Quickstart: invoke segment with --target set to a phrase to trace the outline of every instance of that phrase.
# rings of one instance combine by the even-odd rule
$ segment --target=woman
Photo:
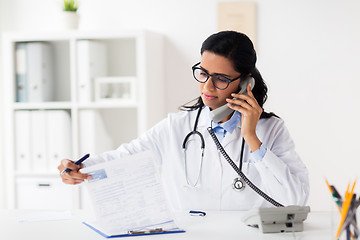
[[[232,31],[224,31],[212,35],[204,41],[201,50],[201,62],[193,66],[194,77],[199,82],[200,96],[194,106],[183,106],[183,111],[171,114],[137,139],[122,145],[116,151],[106,152],[97,156],[96,161],[112,159],[125,155],[148,150],[152,151],[161,170],[161,177],[171,204],[176,209],[244,210],[256,207],[268,207],[273,205],[252,189],[248,183],[243,186],[244,181],[219,151],[220,146],[216,145],[207,128],[211,126],[225,151],[235,164],[255,186],[282,205],[304,205],[307,201],[309,190],[308,171],[293,148],[294,144],[282,120],[274,115],[263,112],[263,105],[267,97],[267,88],[260,74],[255,66],[256,60],[256,54],[251,41],[246,35]],[[64,183],[77,184],[90,177],[79,172],[79,166],[74,165],[72,161],[64,159],[58,168],[61,172],[65,167],[74,170],[62,176]],[[210,119],[209,113],[225,104],[234,111],[217,123]],[[247,94],[236,94],[239,90],[240,83],[244,83],[249,77],[255,78],[255,86],[248,84],[246,90]],[[86,161],[87,165],[96,163],[94,159]],[[202,136],[205,145],[202,153],[201,140]],[[195,132],[187,136],[191,131]]]

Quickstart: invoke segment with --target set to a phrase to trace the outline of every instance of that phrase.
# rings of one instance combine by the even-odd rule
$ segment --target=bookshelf
[[[12,209],[78,209],[87,204],[83,199],[83,190],[81,186],[67,186],[62,183],[56,167],[62,158],[76,159],[87,153],[96,154],[113,149],[135,138],[165,117],[162,39],[160,34],[143,30],[135,31],[114,31],[84,32],[78,31],[39,33],[23,32],[11,32],[3,34],[3,57],[4,69],[3,73],[4,87],[3,93],[5,109],[5,175],[6,207]],[[45,87],[49,82],[51,87]]]

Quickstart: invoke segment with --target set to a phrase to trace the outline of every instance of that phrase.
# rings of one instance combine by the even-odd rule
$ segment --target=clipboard
[[[154,162],[153,154],[149,151],[119,158],[115,161],[107,161],[84,168],[82,172],[92,176],[91,180],[87,181],[87,188],[89,195],[92,200],[95,213],[95,218],[89,221],[85,220],[84,224],[106,238],[124,237],[157,234],[177,233],[185,231],[179,228],[175,221],[167,201],[162,184],[161,179]],[[147,173],[145,178],[143,170]],[[141,199],[141,201],[136,201],[136,199]]]
[[[179,228],[171,229],[166,229],[158,228],[142,230],[130,231],[122,233],[111,234],[107,233],[104,231],[87,222],[83,222],[84,226],[85,225],[99,234],[106,238],[111,238],[128,237],[132,237],[146,235],[150,235],[167,234],[178,233],[182,233],[187,232],[184,230]]]

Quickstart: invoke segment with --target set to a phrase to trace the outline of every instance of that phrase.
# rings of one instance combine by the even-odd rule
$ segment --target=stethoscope
[[[197,187],[198,185],[202,169],[203,159],[204,155],[205,143],[203,135],[198,131],[197,130],[198,121],[203,107],[200,107],[197,114],[194,125],[194,127],[193,131],[189,132],[186,136],[183,142],[182,147],[184,152],[184,156],[185,174],[187,184],[192,187]],[[188,175],[187,167],[186,148],[188,140],[192,135],[196,135],[200,137],[201,143],[201,154],[200,169],[198,175],[194,184],[191,184]],[[239,176],[234,179],[234,180],[232,184],[233,189],[237,191],[243,191],[245,188],[245,181]],[[244,138],[242,138],[242,142],[240,158],[239,168],[241,171],[242,167],[244,148],[245,143]]]

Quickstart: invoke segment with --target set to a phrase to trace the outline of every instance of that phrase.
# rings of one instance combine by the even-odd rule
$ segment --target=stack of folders
[[[354,189],[356,182],[355,180],[352,186],[350,191],[350,184],[348,184],[345,194],[344,198],[340,195],[335,186],[329,184],[326,179],[326,183],[335,201],[341,216],[340,222],[337,230],[336,237],[337,240],[343,232],[346,232],[346,240],[354,239],[358,239],[359,235],[359,231],[357,223],[356,214],[357,209],[360,204],[360,198],[358,199],[356,198],[356,194],[354,193]]]
[[[62,158],[71,158],[71,122],[70,113],[65,110],[21,110],[15,112],[15,126],[16,170],[20,173],[35,172],[47,172],[51,171],[55,172],[57,166]]]
[[[53,93],[52,64],[52,56],[50,44],[45,42],[26,42],[22,43],[17,43],[15,51],[16,59],[16,102],[36,102],[51,101],[54,95]]]

